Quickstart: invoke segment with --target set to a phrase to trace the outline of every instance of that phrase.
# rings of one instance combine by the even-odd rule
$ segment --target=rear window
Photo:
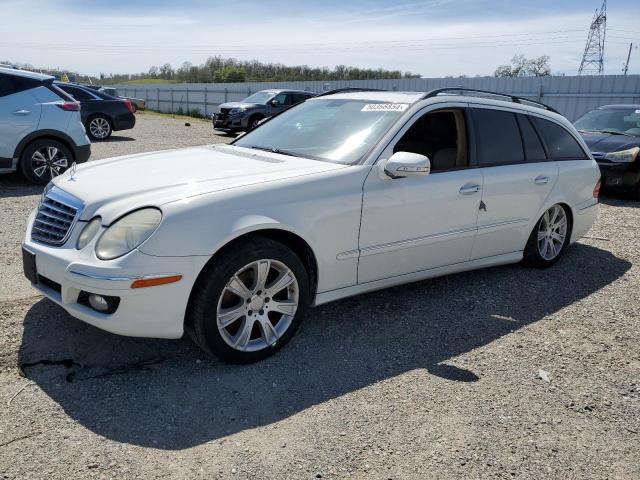
[[[522,142],[515,114],[510,112],[477,108],[472,110],[476,135],[478,161],[481,166],[506,165],[525,161]]]
[[[11,75],[5,74],[0,74],[0,97],[11,95],[23,91],[42,85],[42,82],[39,80]]]
[[[77,101],[86,101],[94,99],[93,95],[90,94],[82,89],[75,87],[64,85],[60,85],[59,87],[74,97]]]
[[[75,102],[76,100],[69,94],[54,84],[50,83],[46,85],[48,89],[55,93],[57,95],[61,98],[66,101]]]
[[[555,160],[582,159],[587,159],[589,158],[575,139],[569,132],[559,125],[553,122],[536,117],[533,117],[533,121],[545,142],[551,158]]]

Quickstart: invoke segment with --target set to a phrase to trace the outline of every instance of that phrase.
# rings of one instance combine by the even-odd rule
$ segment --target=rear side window
[[[92,100],[94,97],[87,92],[79,88],[72,87],[66,86],[60,86],[60,88],[72,95],[76,100],[81,101],[85,101]]]
[[[589,159],[579,144],[569,132],[559,125],[553,122],[536,117],[532,118],[538,130],[542,136],[547,146],[551,158],[555,160],[570,159]]]
[[[310,97],[306,94],[294,93],[293,95],[292,93],[293,100],[293,104],[296,104],[306,100],[306,99]]]
[[[0,97],[2,97],[10,95],[34,88],[42,84],[39,80],[4,74],[0,74]]]
[[[477,153],[478,161],[481,166],[503,165],[525,161],[521,137],[515,114],[510,112],[487,109],[472,109],[476,135]]]
[[[519,114],[517,114],[518,124],[519,122],[525,153],[525,157],[528,162],[545,161],[547,158],[543,145],[528,116]]]

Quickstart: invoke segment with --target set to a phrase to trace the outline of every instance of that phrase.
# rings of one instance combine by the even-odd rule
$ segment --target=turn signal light
[[[593,191],[593,198],[598,198],[600,193],[601,185],[601,179],[599,179],[596,184]]]
[[[182,275],[173,275],[171,276],[159,277],[155,278],[139,279],[134,281],[131,285],[131,289],[143,288],[161,285],[173,283],[180,281],[182,279]]]

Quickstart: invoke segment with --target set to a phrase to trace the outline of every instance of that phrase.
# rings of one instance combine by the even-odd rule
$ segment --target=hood
[[[212,192],[236,188],[298,176],[324,172],[346,167],[342,165],[231,146],[218,146],[216,145],[148,153],[114,158],[86,163],[78,166],[75,173],[68,172],[54,179],[56,186],[81,200],[85,206],[81,219],[88,220],[97,214],[101,215],[106,223],[133,209],[148,206],[160,206],[166,203]]]
[[[225,108],[223,109],[243,108],[245,109],[252,108],[260,106],[265,106],[263,105],[251,103],[237,102],[228,102],[219,105],[219,109]]]
[[[581,135],[592,153],[607,153],[629,149],[640,145],[640,137],[632,137],[625,135],[619,135],[596,132],[583,132]]]

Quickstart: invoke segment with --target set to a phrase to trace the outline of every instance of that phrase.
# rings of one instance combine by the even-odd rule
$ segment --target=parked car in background
[[[443,89],[426,93],[365,91],[320,95],[283,112],[228,145],[215,145],[129,156],[79,167],[76,177],[58,176],[47,188],[38,207],[28,220],[23,252],[25,275],[41,292],[76,317],[99,328],[125,335],[180,339],[185,329],[204,350],[233,362],[253,362],[274,353],[292,337],[307,308],[365,292],[460,271],[525,261],[530,267],[552,267],[568,246],[586,233],[597,216],[600,172],[578,132],[563,116],[515,97],[485,98],[457,89]],[[46,222],[52,205],[64,201],[67,206],[60,228],[49,229]]]
[[[136,121],[132,104],[129,100],[123,99],[77,84],[54,82],[56,86],[68,93],[81,104],[82,121],[85,126],[87,133],[92,140],[103,140],[109,137],[113,131],[125,130],[133,128]]]
[[[579,130],[601,170],[603,188],[614,190],[624,190],[630,192],[636,200],[640,200],[640,104],[632,105],[624,104],[622,105],[605,105],[587,113],[574,122],[575,127]]]
[[[85,85],[86,87],[105,93],[114,97],[125,99],[130,101],[133,107],[133,113],[136,113],[137,110],[144,110],[146,107],[146,100],[142,99],[119,95],[116,88],[110,87],[99,86],[91,85]]]
[[[212,115],[213,129],[234,133],[249,130],[256,127],[262,121],[316,95],[311,92],[296,90],[264,90],[255,93],[240,102],[232,102],[224,103],[219,106],[219,113]]]
[[[0,173],[11,172],[19,169],[28,180],[37,183],[46,184],[54,177],[61,174],[73,164],[85,162],[90,157],[90,142],[81,121],[80,104],[54,84],[54,77],[11,68],[0,68]]]

